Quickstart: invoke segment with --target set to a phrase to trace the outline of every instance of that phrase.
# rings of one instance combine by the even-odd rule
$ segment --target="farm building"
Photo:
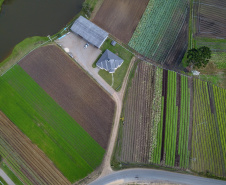
[[[108,37],[108,33],[99,27],[82,16],[80,16],[74,23],[71,28],[71,31],[76,34],[80,36],[89,43],[97,47],[98,48],[102,47],[101,46],[107,38]]]
[[[106,50],[97,62],[96,65],[101,69],[103,69],[109,72],[110,73],[114,73],[116,69],[120,67],[124,61],[124,60],[119,57],[110,51],[108,50]]]

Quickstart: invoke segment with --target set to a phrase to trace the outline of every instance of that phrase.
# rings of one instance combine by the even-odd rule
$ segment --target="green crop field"
[[[73,182],[84,177],[101,163],[105,150],[88,135],[78,123],[74,120],[36,83],[18,64],[13,67],[6,74],[0,77],[0,108],[11,121],[44,152],[69,181]]]
[[[184,24],[186,18],[187,12],[187,0],[167,0],[169,1],[161,0],[150,0],[148,5],[128,45],[133,48],[140,53],[145,56],[152,59],[157,62],[163,63],[176,40],[183,24]]]
[[[176,106],[176,73],[171,71],[168,71],[168,80],[167,99],[166,123],[165,140],[165,144],[164,148],[166,155],[166,157],[165,164],[169,166],[174,166],[175,162],[176,143],[177,129],[178,108],[178,106]]]
[[[226,161],[225,139],[225,131],[226,127],[225,122],[225,114],[226,110],[225,107],[226,95],[225,97],[226,92],[225,90],[205,82],[195,79],[194,82],[194,95],[193,118],[193,129],[191,161],[191,168],[198,172],[207,172],[214,175],[226,177],[225,169],[226,165]]]

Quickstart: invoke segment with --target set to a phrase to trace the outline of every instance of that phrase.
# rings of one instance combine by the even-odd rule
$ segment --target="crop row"
[[[181,98],[180,117],[180,123],[179,140],[178,153],[180,156],[180,167],[184,168],[188,168],[189,164],[189,153],[188,149],[189,135],[189,126],[190,108],[190,94],[188,86],[188,78],[184,76],[181,76]]]
[[[224,159],[224,166],[226,166],[226,136],[225,132],[226,128],[226,103],[225,105],[226,99],[226,90],[221,88],[214,85],[213,84],[213,89],[214,97],[216,108],[216,113],[219,130],[221,142],[223,155]]]
[[[164,103],[162,100],[162,83],[163,71],[161,68],[157,68],[156,70],[154,92],[154,96],[151,109],[152,115],[152,126],[150,134],[151,134],[151,138],[150,155],[149,155],[151,159],[149,160],[153,163],[155,163],[159,164],[160,162],[161,153],[161,149],[162,129],[163,120],[162,115],[162,104]]]
[[[191,166],[192,169],[199,172],[204,172],[208,171],[213,174],[219,176],[225,176],[225,169],[223,152],[221,139],[220,138],[220,128],[218,122],[216,118],[215,107],[215,103],[212,97],[212,90],[213,92],[212,85],[208,86],[207,82],[203,82],[194,78],[194,95],[193,118],[193,126],[192,143]],[[223,101],[220,103],[222,104],[225,102]],[[217,99],[216,91],[215,96]]]
[[[32,80],[30,76],[25,73],[20,66],[16,65],[1,78],[1,85],[5,91],[1,91],[0,107],[10,120],[14,122],[32,141],[38,145],[55,164],[70,181],[86,176],[94,168],[100,163],[104,154],[104,149],[99,146],[67,113],[57,104]]]
[[[176,90],[177,84],[176,77],[176,73],[171,71],[168,71],[168,81],[167,98],[166,113],[165,132],[165,141],[164,150],[166,155],[165,158],[165,164],[169,166],[174,166],[175,162],[176,144],[177,128],[178,110],[178,106],[176,106]]]
[[[167,55],[175,41],[180,30],[183,24],[186,17],[187,11],[187,1],[185,0],[166,1],[162,0],[150,0],[150,1],[129,43],[129,46],[133,48],[137,51],[143,55],[159,62],[163,61],[163,60]]]

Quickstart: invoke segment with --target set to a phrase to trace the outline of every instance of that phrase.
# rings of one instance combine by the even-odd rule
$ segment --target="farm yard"
[[[26,184],[71,184],[60,172],[53,164],[38,147],[33,144],[1,111],[0,113],[0,145],[1,155],[6,158],[7,162],[8,163],[13,166],[17,174],[21,179],[22,182]]]
[[[226,38],[226,28],[225,30],[226,25],[226,21],[225,16],[226,18],[226,13],[225,8],[226,10],[226,3],[225,1],[217,0],[194,0],[194,6],[195,26],[197,36],[207,37],[218,38]]]
[[[50,45],[38,49],[34,51],[20,62],[19,64],[40,86],[48,94],[78,123],[79,123],[84,130],[98,143],[105,149],[107,148],[108,141],[113,121],[114,113],[114,102],[109,95],[102,90],[90,77],[67,56],[61,49],[54,45]]]
[[[112,164],[117,168],[139,165],[157,165],[184,170],[191,169],[196,172],[201,172],[206,173],[207,171],[213,175],[221,177],[225,177],[225,158],[226,154],[225,147],[225,135],[223,131],[225,126],[225,106],[224,101],[219,101],[225,99],[225,90],[210,84],[203,86],[207,83],[197,79],[189,78],[171,71],[163,70],[141,61],[133,72],[133,77],[129,83],[122,113],[119,132]],[[206,99],[209,93],[210,98]]]
[[[187,0],[177,0],[173,1],[155,0],[150,0],[144,13],[130,41],[129,42],[129,46],[136,50],[138,52],[146,57],[151,59],[156,62],[162,65],[167,64],[173,67],[180,62],[177,58],[182,58],[187,48],[188,30],[187,32],[188,24],[188,17],[189,13],[188,2]],[[171,56],[170,53],[174,53]]]
[[[133,34],[133,33],[137,26],[149,1],[150,0],[141,0],[143,1],[137,0],[105,0],[96,15],[92,21],[99,26],[120,40],[125,43],[128,43]]]

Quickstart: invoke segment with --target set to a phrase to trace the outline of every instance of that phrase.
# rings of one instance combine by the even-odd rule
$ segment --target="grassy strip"
[[[8,185],[2,177],[0,175],[0,184],[3,185]]]
[[[11,170],[5,163],[2,163],[1,166],[1,168],[13,182],[17,185],[23,185],[23,184],[18,178]]]
[[[46,155],[50,158],[62,173],[72,182],[73,182],[84,177],[100,164],[105,151],[97,143],[57,104],[38,86],[38,84],[25,73],[20,66],[16,65],[9,71],[5,75],[1,77],[0,81],[1,85],[0,108],[19,129],[33,141],[38,147],[44,151]]]
[[[0,64],[0,75],[10,68],[10,67],[18,62],[18,61],[32,50],[38,47],[45,42],[49,40],[48,39],[47,37],[43,37],[35,36],[33,37],[24,39],[23,41],[16,45],[11,54],[11,55],[2,62]]]
[[[101,49],[103,54],[106,49],[107,49],[114,53],[124,60],[123,64],[118,68],[114,74],[114,80],[113,89],[119,91],[121,88],[122,83],[128,68],[131,60],[133,56],[133,54],[128,51],[124,48],[118,44],[117,44],[114,46],[111,45],[111,41],[112,41],[109,37],[102,46]],[[100,70],[99,73],[99,74],[110,86],[112,83],[112,74],[104,70]],[[94,63],[93,68],[95,65]]]
[[[5,0],[0,0],[0,11],[1,13],[1,8],[4,1]]]

